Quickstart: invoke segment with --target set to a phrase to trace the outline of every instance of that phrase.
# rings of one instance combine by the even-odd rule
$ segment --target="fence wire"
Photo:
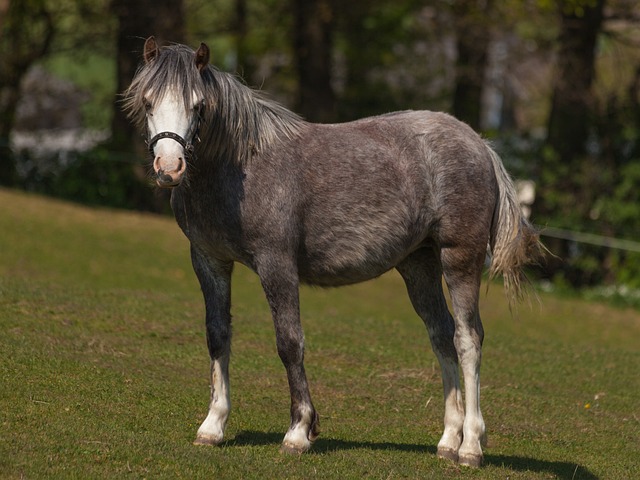
[[[578,232],[560,228],[547,226],[536,226],[542,236],[557,238],[582,243],[616,249],[640,253],[640,242],[625,239],[621,239],[584,232]]]

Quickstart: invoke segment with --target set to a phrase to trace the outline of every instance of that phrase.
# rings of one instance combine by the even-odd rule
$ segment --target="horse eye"
[[[144,107],[146,112],[150,112],[152,108],[152,106],[150,102],[149,101],[145,101],[144,103]]]

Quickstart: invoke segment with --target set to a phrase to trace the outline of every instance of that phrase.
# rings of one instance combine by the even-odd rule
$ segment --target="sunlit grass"
[[[233,410],[228,425],[226,443],[214,449],[190,444],[206,412],[208,357],[204,338],[202,297],[189,264],[188,243],[170,218],[85,208],[0,189],[0,389],[0,478],[487,478],[528,478],[596,479],[640,478],[640,343],[640,313],[541,293],[541,305],[522,306],[512,318],[498,284],[481,297],[486,334],[482,375],[483,412],[490,436],[484,469],[467,470],[434,457],[441,429],[443,408],[439,370],[423,326],[412,310],[399,277],[394,273],[365,284],[336,290],[302,289],[302,309],[307,345],[306,364],[315,404],[321,415],[321,436],[310,453],[292,457],[279,454],[279,444],[288,425],[289,396],[284,372],[277,355],[269,311],[256,276],[238,267],[233,278],[234,335],[231,376]]]

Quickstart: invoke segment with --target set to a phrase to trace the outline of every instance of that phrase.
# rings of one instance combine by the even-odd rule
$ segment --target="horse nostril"
[[[160,169],[157,173],[157,179],[163,184],[168,185],[174,183],[174,180],[171,175],[167,174],[166,174],[164,170]]]
[[[184,172],[186,169],[186,163],[181,156],[178,158],[179,162],[178,167],[176,170],[176,172],[180,174]]]

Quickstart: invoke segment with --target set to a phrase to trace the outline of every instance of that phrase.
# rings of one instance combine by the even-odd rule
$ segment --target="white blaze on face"
[[[176,90],[169,90],[164,96],[151,107],[148,113],[147,120],[150,139],[162,132],[170,132],[179,136],[188,142],[192,141],[192,130],[197,120],[194,116],[197,114],[193,108],[186,109],[181,95]],[[179,183],[186,169],[186,156],[183,146],[177,141],[171,138],[160,138],[153,146],[154,159],[153,166],[158,177],[157,181],[160,186],[174,186]],[[197,104],[198,99],[194,92],[193,97],[193,105]]]

